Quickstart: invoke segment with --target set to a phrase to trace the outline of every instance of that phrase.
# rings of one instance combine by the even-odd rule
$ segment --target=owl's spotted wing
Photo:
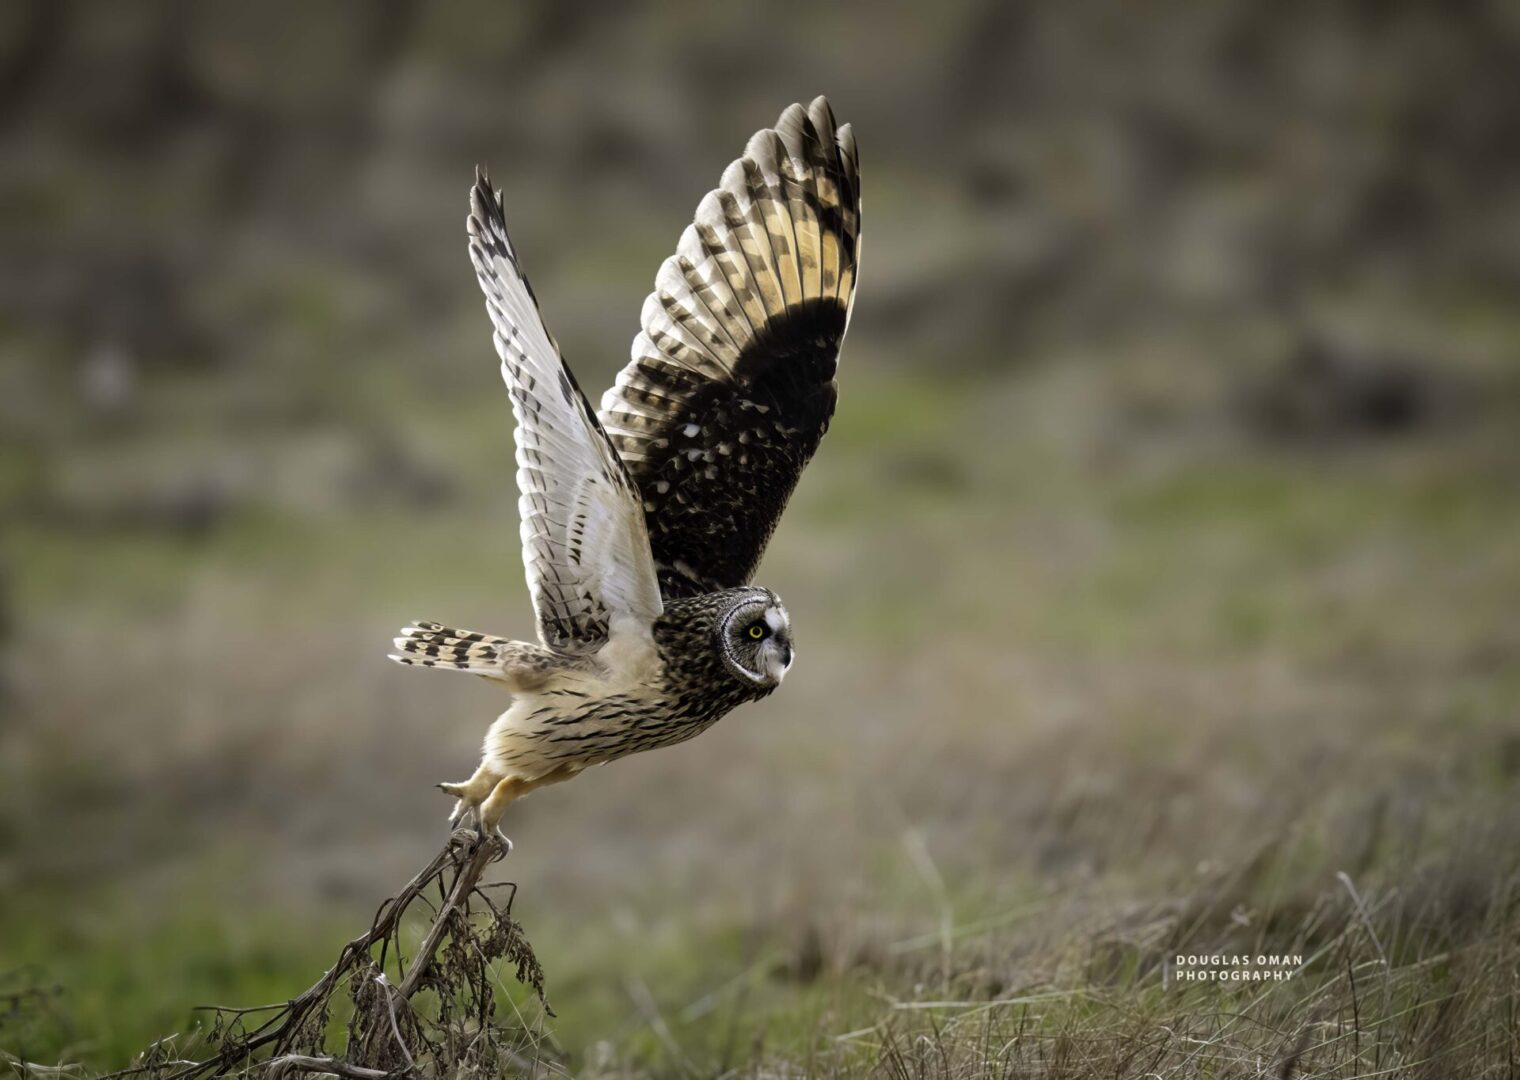
[[[822,96],[806,108],[793,104],[773,128],[759,131],[702,202],[673,255],[661,265],[627,366],[601,401],[601,421],[641,492],[662,592],[670,598],[748,583],[793,489],[826,429],[836,402],[835,369],[853,298],[859,249],[860,204],[856,145],[849,125],[838,127]]]
[[[513,406],[523,559],[543,644],[572,651],[594,649],[607,639],[612,618],[623,613],[651,621],[661,613],[662,605],[637,490],[544,325],[508,235],[500,199],[482,173],[473,188],[468,223],[470,253],[494,328],[493,338]]]

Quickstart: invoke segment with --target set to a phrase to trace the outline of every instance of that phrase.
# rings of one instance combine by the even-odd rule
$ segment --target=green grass
[[[0,1045],[17,1056],[46,1065],[82,1061],[103,1066],[127,1061],[157,1038],[178,1033],[185,1042],[205,1019],[193,1006],[215,1004],[255,1005],[284,1000],[316,978],[312,958],[336,951],[346,934],[339,928],[277,913],[228,919],[211,889],[192,890],[150,907],[131,893],[106,883],[85,895],[48,889],[0,907],[0,966],[10,990],[27,985],[57,992],[48,1007],[0,1027]]]

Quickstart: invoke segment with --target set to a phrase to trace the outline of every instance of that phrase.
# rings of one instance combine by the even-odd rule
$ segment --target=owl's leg
[[[500,830],[500,821],[507,806],[512,802],[538,788],[569,779],[581,770],[580,765],[562,765],[540,776],[532,778],[510,776],[500,780],[495,786],[490,795],[479,807],[479,826],[483,835],[493,832],[504,844],[507,851],[511,851],[512,843]]]
[[[450,824],[457,824],[477,812],[502,779],[502,774],[490,768],[484,762],[468,780],[460,783],[441,783],[437,785],[444,792],[455,797],[457,801],[449,817]]]

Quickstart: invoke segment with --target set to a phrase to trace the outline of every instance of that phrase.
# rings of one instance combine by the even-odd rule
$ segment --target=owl
[[[656,275],[626,367],[593,410],[545,325],[506,228],[501,197],[481,171],[470,195],[469,253],[482,290],[514,415],[522,551],[539,640],[523,642],[422,621],[402,629],[391,658],[401,664],[466,672],[502,684],[513,701],[488,729],[480,765],[468,780],[438,785],[457,800],[451,817],[498,836],[505,807],[537,788],[569,779],[593,765],[693,738],[740,704],[763,698],[779,687],[795,658],[790,616],[778,595],[750,582],[788,498],[825,432],[836,405],[838,356],[852,309],[860,247],[860,195],[856,144],[849,125],[838,126],[821,96],[806,107],[792,104],[729,165]]]

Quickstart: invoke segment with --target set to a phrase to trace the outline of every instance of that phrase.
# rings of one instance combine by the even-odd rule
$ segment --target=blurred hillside
[[[1120,1035],[1177,1031],[1177,1071],[1232,1068],[1312,1022],[1367,1036],[1314,1044],[1323,1076],[1371,1070],[1387,1039],[1405,1062],[1457,1052],[1515,1061],[1514,1043],[1461,1041],[1515,1016],[1514,945],[1520,934],[1520,795],[1520,486],[1520,98],[1520,9],[1512,4],[998,3],[670,6],[337,0],[311,3],[5,1],[0,17],[0,980],[63,989],[56,1010],[30,1026],[0,1014],[0,1049],[114,1066],[203,1001],[280,1001],[440,842],[447,805],[430,785],[466,772],[501,698],[479,682],[399,669],[382,659],[395,628],[421,617],[522,637],[532,632],[519,561],[508,408],[464,244],[465,197],[476,164],[488,166],[550,327],[593,397],[623,363],[657,265],[749,134],[820,91],[858,132],[864,181],[864,270],[841,370],[841,409],[762,566],[797,621],[799,661],[784,691],[681,748],[631,759],[513,807],[509,865],[577,1070],[701,1074],[878,1053],[940,1002],[1063,1001],[999,1014],[1033,1047],[1051,1031],[1118,1075]],[[1332,960],[1261,998],[1159,994],[1167,949],[1295,947]],[[1351,992],[1382,953],[1383,1013]]]
[[[431,4],[410,0],[302,5],[164,2],[99,6],[13,0],[3,11],[4,313],[15,348],[56,357],[55,378],[108,351],[133,368],[260,369],[272,385],[302,351],[346,366],[433,341],[476,306],[448,237],[458,233],[462,190],[476,162],[494,166],[567,344],[597,382],[612,367],[653,268],[716,170],[783,102],[824,89],[871,139],[875,312],[862,310],[861,337],[897,343],[905,359],[963,367],[1005,362],[1008,346],[1178,319],[1297,313],[1324,294],[1458,300],[1505,297],[1516,285],[1520,126],[1510,92],[1520,42],[1511,5],[1184,5],[1142,13],[1113,4],[945,4],[927,20],[908,5],[819,13],[814,6],[686,6]],[[428,364],[452,366],[467,359],[435,345]]]
[[[1185,5],[1142,13],[1113,4],[945,4],[929,20],[908,6],[818,12],[814,7],[430,4],[409,0],[301,5],[135,3],[100,6],[14,0],[0,12],[0,327],[9,504],[78,524],[202,530],[235,505],[303,510],[391,496],[428,503],[448,490],[447,463],[419,461],[378,382],[395,375],[412,393],[475,393],[488,352],[458,241],[464,189],[476,162],[492,166],[554,329],[589,386],[604,385],[619,365],[654,268],[725,161],[787,101],[825,89],[862,133],[870,167],[870,279],[851,340],[874,364],[976,377],[1058,348],[1181,337],[1216,349],[1232,371],[1264,358],[1291,385],[1266,387],[1265,414],[1289,425],[1440,412],[1451,402],[1400,354],[1454,352],[1447,317],[1472,330],[1505,311],[1520,274],[1520,114],[1509,91],[1520,48],[1520,20],[1509,5]],[[74,476],[71,449],[133,431],[175,438],[199,427],[234,436],[150,475]]]

